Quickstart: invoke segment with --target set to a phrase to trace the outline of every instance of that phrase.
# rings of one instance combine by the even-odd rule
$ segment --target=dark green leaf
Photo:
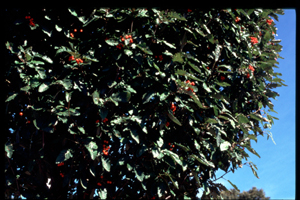
[[[242,114],[241,113],[238,117],[239,124],[240,123],[249,123],[249,119],[245,116]]]
[[[170,119],[174,122],[180,126],[182,126],[182,124],[180,122],[173,114],[169,109],[167,114]]]
[[[153,55],[153,53],[148,46],[147,47],[145,43],[141,44],[136,46],[141,49],[141,50],[147,54],[152,55]]]
[[[38,91],[39,92],[41,93],[45,91],[49,88],[49,83],[43,83],[39,86]]]
[[[139,136],[138,132],[134,129],[129,129],[131,134],[131,136],[139,145],[140,139],[139,141]]]
[[[199,69],[196,65],[195,65],[189,61],[188,62],[188,63],[193,69],[199,73],[201,73],[200,67]]]
[[[220,146],[220,150],[222,151],[226,151],[231,145],[228,141],[225,141],[221,143]]]
[[[143,100],[143,104],[148,103],[152,97],[156,95],[156,93],[154,91],[150,91],[148,92],[143,95],[143,99],[142,102]]]
[[[11,158],[13,154],[13,150],[14,152],[13,148],[13,144],[9,141],[7,143],[6,141],[5,148],[5,152],[8,154],[6,154],[8,158]]]
[[[109,158],[105,159],[102,154],[101,157],[102,165],[107,172],[111,172],[110,171],[111,164]]]
[[[72,157],[73,157],[72,152],[73,152],[72,149],[65,149],[63,150],[62,150],[56,159],[56,164],[58,164],[67,160]]]
[[[240,193],[240,191],[237,187],[237,186],[232,183],[231,181],[227,180],[236,190]]]
[[[111,97],[114,101],[121,102],[129,102],[129,101],[131,97],[131,93],[127,91],[123,91],[125,92],[120,92],[114,93]]]
[[[173,62],[178,62],[182,64],[184,61],[182,57],[182,55],[179,51],[178,53],[175,53],[172,59]]]
[[[7,98],[5,102],[7,102],[13,100],[18,94],[19,93],[15,93],[13,94]]]

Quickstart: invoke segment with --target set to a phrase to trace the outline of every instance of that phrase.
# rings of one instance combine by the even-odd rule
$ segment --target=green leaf
[[[181,65],[184,61],[182,57],[182,53],[178,52],[179,53],[175,53],[172,59],[173,62],[179,62]]]
[[[178,13],[171,11],[172,12],[168,12],[167,16],[171,18],[173,18],[183,21],[188,21]]]
[[[205,82],[203,82],[203,87],[206,91],[210,93],[211,92],[212,92],[208,86],[207,86]]]
[[[148,103],[152,97],[156,95],[156,92],[152,91],[150,91],[146,93],[143,95],[143,101],[142,99],[143,103],[143,104]]]
[[[111,164],[109,159],[107,158],[106,160],[101,154],[101,157],[102,165],[107,172],[111,172],[110,171]]]
[[[13,148],[13,144],[9,141],[7,143],[6,141],[5,148],[5,152],[8,154],[6,154],[8,158],[11,158],[13,154],[13,150],[14,152]]]
[[[168,113],[167,114],[170,119],[174,122],[180,126],[182,126],[182,125],[179,120],[175,117],[171,111],[172,110],[168,110]]]
[[[53,64],[52,58],[51,60],[50,58],[46,56],[42,56],[42,59],[48,62],[49,63]]]
[[[227,149],[232,145],[227,141],[223,142],[222,142],[220,146],[220,150],[223,151],[229,150]]]
[[[109,45],[112,46],[116,46],[120,43],[118,41],[112,38],[109,39],[104,41]]]
[[[164,141],[160,136],[159,139],[157,141],[158,146],[161,147],[163,146],[164,142]]]
[[[238,114],[238,119],[239,123],[249,123],[250,122],[247,117],[242,114],[240,114],[239,116]]]
[[[38,91],[39,92],[41,93],[45,91],[49,88],[49,83],[45,84],[47,83],[43,83],[39,86]]]
[[[131,134],[131,136],[139,145],[140,139],[139,141],[139,136],[138,132],[134,129],[129,129]]]
[[[204,158],[199,158],[199,157],[193,154],[189,156],[195,159],[199,162],[207,166],[215,168],[214,164],[213,163],[206,160],[204,156],[202,157]]]
[[[209,118],[204,122],[207,123],[214,123],[212,124],[218,123],[215,119]]]
[[[77,126],[79,127],[77,127],[81,133],[85,134],[85,130],[84,127]],[[96,146],[97,146],[97,145],[96,144]]]
[[[199,68],[195,65],[189,61],[188,60],[188,64],[196,71],[201,74],[201,72],[200,68]]]
[[[177,154],[169,150],[165,149],[163,149],[162,152],[167,155],[171,156],[172,159],[180,165],[182,166],[183,165],[182,162]]]
[[[146,44],[147,43],[143,43],[135,46],[137,46],[137,47],[141,49],[141,50],[147,54],[152,55],[153,55],[153,53],[150,49]]]
[[[194,139],[194,144],[197,150],[200,150],[200,146],[198,142],[195,140]]]
[[[51,37],[52,33],[52,31],[48,30],[48,29],[44,27],[43,26],[42,31],[48,35],[48,37]]]
[[[164,40],[163,39],[163,43],[170,47],[171,48],[175,49],[177,48],[173,45]]]
[[[61,27],[56,24],[55,27],[58,32],[59,32],[63,29]]]
[[[71,149],[65,149],[63,150],[62,150],[56,159],[56,164],[58,164],[67,160],[72,157],[74,156],[72,154],[73,150]]]
[[[111,97],[113,101],[122,102],[129,102],[129,101],[131,97],[131,93],[127,91],[123,91],[125,92],[121,92],[113,93]]]
[[[5,102],[7,102],[13,100],[18,94],[19,93],[15,93],[13,94],[7,98]]]
[[[75,10],[71,8],[68,9],[71,14],[76,17],[77,17],[77,14]]]
[[[253,134],[249,134],[247,137],[256,141],[257,143],[257,137]]]
[[[232,183],[231,181],[227,180],[236,190],[240,193],[240,191],[237,187],[237,186]]]
[[[142,146],[140,146],[136,152],[136,156],[139,157],[148,150],[148,149],[145,144],[142,144]]]
[[[99,187],[98,194],[101,200],[102,199],[107,199],[107,190],[105,187],[104,189],[100,188]]]
[[[177,75],[180,75],[189,77],[189,78],[194,80],[201,81],[201,82],[203,81],[193,75],[183,70],[178,70],[174,73]]]
[[[131,50],[127,49],[124,49],[124,53],[128,56],[131,56],[133,54]]]
[[[223,87],[232,86],[230,84],[226,82],[222,82],[216,81],[215,83],[220,86]]]
[[[36,68],[36,70],[38,73],[41,79],[45,79],[46,77],[46,73],[44,68]]]
[[[83,189],[87,189],[87,180],[83,178],[80,178],[80,183],[83,188]]]
[[[135,174],[137,178],[141,183],[143,181],[145,176],[144,174],[145,173],[139,170],[135,170],[137,169],[135,167],[134,170]]]

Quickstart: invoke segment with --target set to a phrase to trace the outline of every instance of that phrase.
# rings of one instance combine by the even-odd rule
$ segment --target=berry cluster
[[[117,45],[116,48],[121,49],[124,45],[121,43]]]
[[[254,66],[249,65],[249,69],[253,72],[256,70],[252,67]]]
[[[174,103],[171,104],[171,109],[173,112],[174,115],[176,110],[176,105],[175,107]]]
[[[59,167],[64,165],[64,162],[57,164],[58,168]]]
[[[74,37],[74,33],[70,33],[70,35],[73,39]],[[83,29],[81,29],[78,31],[82,33],[83,31]],[[73,32],[77,32],[77,29],[74,29]]]
[[[257,38],[253,37],[250,37],[252,45],[258,43],[258,42]]]
[[[106,144],[104,144],[103,145],[103,154],[107,156],[108,154],[108,152],[110,148],[110,146],[107,146],[105,145],[109,143],[107,140],[102,141]]]
[[[64,175],[63,172],[62,174],[61,172],[60,175],[63,179]]]
[[[235,22],[238,23],[241,19],[238,17],[236,17]]]
[[[220,76],[221,81],[224,81],[226,78],[224,76]]]
[[[163,59],[162,55],[158,55],[160,56],[156,56],[154,57],[159,59],[159,61],[160,61],[164,60]]]
[[[170,143],[167,144],[171,147],[170,148],[169,150],[173,150],[174,146],[175,147],[174,143],[173,145]]]
[[[168,122],[166,122],[166,126],[169,127],[170,123]]]
[[[120,36],[122,42],[123,42],[126,40],[124,39],[129,39],[129,42],[132,43],[133,43],[133,40],[131,35],[125,35],[125,38],[122,36]]]
[[[272,24],[273,20],[271,19],[267,19],[266,21],[270,26]]]
[[[25,19],[29,19],[29,25],[34,26],[35,26],[35,23],[33,22],[33,18],[32,18],[29,16],[25,16]]]
[[[76,58],[74,56],[70,56],[69,59],[69,61],[74,60],[72,61],[76,60],[77,64],[82,63],[83,63],[83,60],[79,58],[74,59]]]
[[[186,83],[191,85],[194,86],[195,86],[195,83],[193,82],[189,82],[191,81],[187,80]],[[187,91],[192,91],[195,96],[196,94],[193,90],[193,88],[189,87]],[[190,97],[191,97],[191,96],[190,95]]]

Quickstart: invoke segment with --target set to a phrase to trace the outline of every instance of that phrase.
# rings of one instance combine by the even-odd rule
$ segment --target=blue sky
[[[295,199],[295,101],[295,56],[296,16],[295,9],[284,9],[285,15],[279,15],[279,21],[274,20],[276,29],[278,29],[276,39],[281,39],[282,51],[278,54],[285,59],[278,59],[279,65],[276,65],[280,68],[274,68],[274,71],[282,74],[283,75],[278,77],[286,81],[283,83],[289,86],[285,87],[281,87],[273,89],[281,95],[275,98],[278,100],[270,99],[274,105],[274,109],[278,114],[272,112],[269,114],[276,117],[280,120],[274,120],[274,124],[270,130],[276,145],[272,141],[270,137],[268,141],[266,136],[258,136],[258,140],[257,143],[251,142],[252,147],[257,151],[261,158],[260,158],[249,152],[250,157],[247,161],[252,161],[258,168],[257,172],[260,179],[258,179],[254,176],[250,167],[244,166],[233,173],[231,172],[223,177],[228,180],[220,179],[215,182],[224,184],[229,189],[234,188],[226,181],[229,180],[239,188],[241,192],[250,190],[254,186],[259,189],[263,189],[267,197],[274,199]],[[224,171],[217,171],[217,178],[223,175]],[[243,163],[247,162],[246,159]]]

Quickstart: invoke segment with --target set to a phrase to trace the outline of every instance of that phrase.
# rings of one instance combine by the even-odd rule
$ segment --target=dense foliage
[[[249,155],[246,150],[259,156],[251,146],[250,140],[257,141],[257,135],[272,134],[261,130],[272,127],[274,117],[267,112],[275,112],[270,99],[280,95],[271,89],[284,85],[279,73],[274,72],[281,49],[280,41],[275,39],[276,29],[273,19],[278,20],[277,14],[283,14],[282,9],[212,9],[208,10],[194,9],[155,9],[133,8],[111,9],[107,8],[73,9],[9,9],[5,11],[7,17],[6,58],[5,86],[7,90],[5,120],[8,125],[5,134],[7,141],[5,145],[6,155],[5,159],[6,197],[22,195],[27,198],[90,198],[97,192],[101,199],[110,198],[195,198],[200,187],[204,190],[203,197],[214,197],[227,190],[223,185],[214,183],[216,170],[235,171]],[[249,165],[257,178],[256,165],[249,161]]]
[[[223,199],[234,200],[238,199],[245,200],[251,199],[252,200],[268,200],[271,198],[265,196],[265,192],[261,189],[258,190],[256,187],[252,187],[249,191],[238,192],[236,189],[231,189],[227,191],[223,191],[221,192]],[[222,198],[217,198],[220,199]]]

